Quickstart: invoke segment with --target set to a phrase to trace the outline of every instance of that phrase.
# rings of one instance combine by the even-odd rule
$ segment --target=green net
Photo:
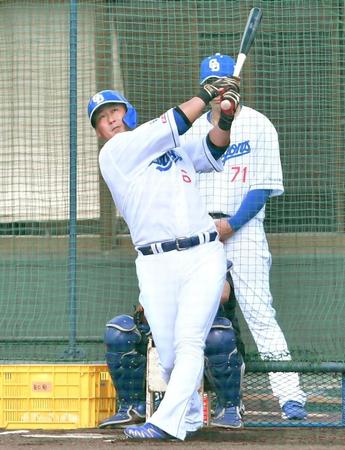
[[[88,122],[86,110],[89,96],[102,89],[111,88],[119,90],[136,106],[141,123],[190,97],[197,89],[200,59],[217,51],[236,56],[252,1],[103,1],[57,2],[32,1],[0,1],[0,93],[2,102],[0,112],[0,235],[0,300],[1,304],[0,359],[4,361],[59,361],[68,359],[103,360],[104,349],[102,338],[106,321],[121,313],[130,313],[139,296],[134,264],[135,255],[125,224],[114,208],[109,192],[98,172],[98,142]],[[344,361],[345,282],[344,191],[344,150],[345,9],[342,1],[256,1],[263,10],[263,18],[258,35],[242,72],[242,98],[244,103],[266,114],[276,126],[279,134],[285,189],[285,195],[270,200],[267,209],[266,227],[273,257],[271,285],[278,320],[284,332],[294,359],[303,362]],[[249,356],[256,360],[256,347],[243,320],[243,333]]]

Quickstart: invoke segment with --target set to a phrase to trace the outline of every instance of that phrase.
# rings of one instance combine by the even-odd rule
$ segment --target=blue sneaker
[[[158,427],[148,422],[141,426],[129,426],[124,429],[124,433],[128,438],[142,440],[148,439],[163,440],[175,440],[175,437],[167,433]]]
[[[214,411],[212,411],[213,416],[217,417],[218,416],[220,415],[223,409],[223,407],[218,401],[216,404],[216,407]],[[243,417],[245,413],[245,407],[242,401],[240,401],[239,410],[240,415],[241,415],[243,419]]]
[[[303,405],[299,402],[290,400],[285,403],[282,407],[282,417],[283,419],[294,420],[302,420],[306,418],[307,417],[307,413]]]
[[[242,428],[243,426],[242,416],[241,415],[239,406],[233,406],[231,407],[223,408],[217,410],[217,414],[211,421],[211,425],[213,426],[227,428]]]
[[[99,428],[114,428],[124,426],[124,425],[141,423],[145,421],[146,413],[146,406],[145,402],[138,402],[137,404],[129,405],[124,404],[119,406],[117,413],[108,418],[104,420],[99,424]]]

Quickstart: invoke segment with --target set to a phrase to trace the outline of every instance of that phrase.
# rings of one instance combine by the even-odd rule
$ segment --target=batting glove
[[[229,77],[226,77],[222,78],[226,83],[226,91],[231,90],[232,90],[238,93],[240,92],[240,78],[233,76]]]
[[[239,92],[239,84],[240,80],[236,77],[223,77],[215,80],[214,82],[206,84],[201,87],[198,95],[197,96],[203,100],[207,104],[212,100],[228,91],[230,89],[234,90],[235,92]]]

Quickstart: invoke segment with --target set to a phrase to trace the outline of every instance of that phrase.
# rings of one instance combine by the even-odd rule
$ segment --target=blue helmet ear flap
[[[127,128],[134,129],[137,125],[137,112],[135,108],[128,102],[126,104],[127,108],[127,111],[124,117],[123,118],[123,122],[129,127]]]
[[[127,111],[123,119],[123,123],[124,122],[128,128],[132,129],[137,126],[137,113],[135,109],[127,99],[123,95],[116,91],[110,90],[104,90],[97,93],[90,98],[88,105],[88,116],[92,125],[95,129],[95,112],[102,106],[106,104],[118,103],[123,104],[126,106]]]

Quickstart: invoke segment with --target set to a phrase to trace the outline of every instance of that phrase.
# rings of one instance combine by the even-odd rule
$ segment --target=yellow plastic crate
[[[68,429],[97,427],[98,423],[115,412],[115,392],[106,365],[97,364],[89,365],[34,365],[28,364],[26,365],[0,365],[0,427],[10,429]]]

